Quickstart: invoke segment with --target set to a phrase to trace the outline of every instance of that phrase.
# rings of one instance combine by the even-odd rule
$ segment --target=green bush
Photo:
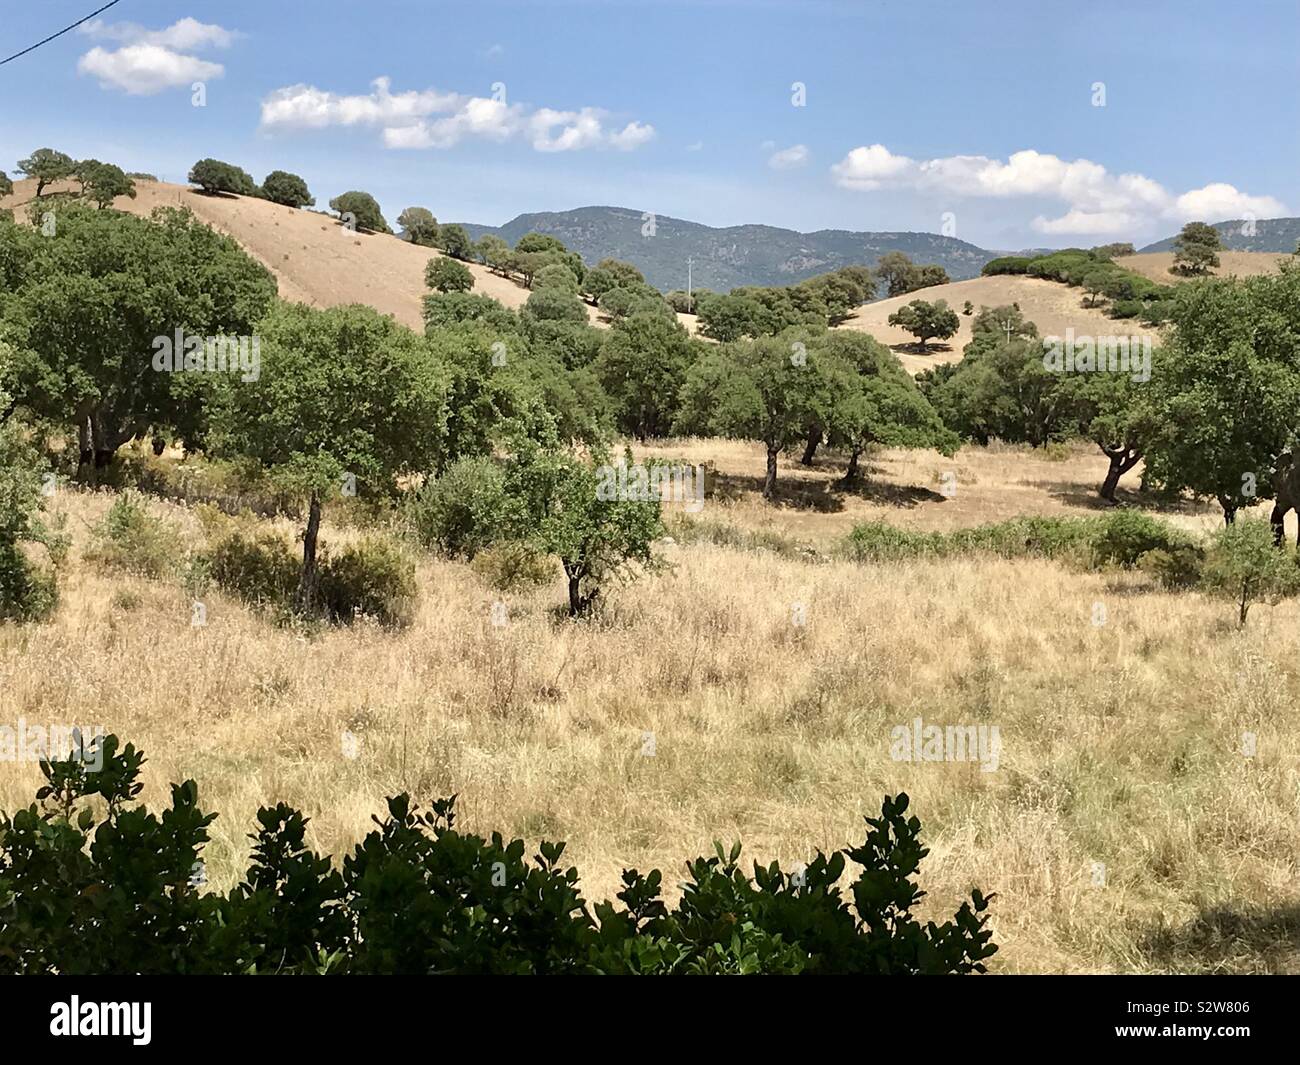
[[[1134,568],[1144,554],[1155,550],[1168,551],[1189,546],[1189,538],[1165,523],[1135,511],[1122,510],[1107,516],[1101,520],[1091,541],[1095,565],[1101,566],[1111,564],[1127,568]]]
[[[57,574],[53,568],[38,565],[29,558],[18,544],[0,541],[0,621],[30,622],[43,620],[52,615],[58,603]]]
[[[207,574],[217,586],[236,595],[244,601],[257,606],[282,605],[289,602],[298,584],[300,561],[288,543],[280,535],[267,531],[249,533],[239,529],[222,536],[208,554]]]
[[[371,617],[389,628],[409,624],[413,617],[417,596],[414,562],[395,544],[386,538],[368,537],[358,543],[346,547],[336,555],[328,555],[321,564],[319,592],[322,606],[330,620],[348,622],[360,617]]]
[[[981,272],[983,276],[1005,275],[1012,274],[1025,274],[1033,258],[1023,256],[1002,256],[989,261],[982,268]]]
[[[420,542],[449,556],[471,559],[480,551],[507,535],[513,507],[506,490],[505,473],[499,464],[488,458],[475,457],[458,460],[447,467],[442,476],[425,484],[410,505],[408,512],[410,524]]]
[[[95,564],[149,578],[159,579],[175,571],[182,560],[177,546],[180,542],[173,525],[150,511],[143,496],[138,491],[127,491],[118,495],[102,521],[93,531],[91,543],[83,556],[86,560]]]
[[[1211,542],[1202,571],[1202,588],[1210,594],[1234,601],[1238,608],[1238,625],[1245,626],[1250,606],[1258,601],[1272,605],[1300,594],[1300,569],[1297,565],[1297,557],[1287,548],[1274,545],[1272,525],[1264,520],[1241,518],[1219,531]]]
[[[478,551],[471,563],[471,569],[493,589],[503,592],[521,590],[545,584],[555,576],[556,570],[553,560],[538,551],[533,545],[521,540],[507,540]]]
[[[1204,562],[1204,550],[1197,545],[1188,544],[1167,549],[1155,549],[1140,555],[1137,566],[1164,587],[1171,590],[1187,590],[1196,587],[1201,581]]]
[[[842,553],[852,560],[865,562],[901,560],[922,557],[949,557],[975,553],[986,553],[1008,558],[1037,557],[1074,560],[1084,555],[1095,534],[1098,519],[1025,517],[958,530],[948,533],[910,531],[881,522],[867,522],[855,526],[841,546]]]
[[[144,754],[110,736],[85,742],[78,757],[41,763],[45,781],[31,806],[0,817],[0,973],[13,974],[855,974],[982,973],[997,948],[987,927],[989,899],[975,888],[950,921],[921,924],[911,912],[924,895],[915,882],[927,852],[906,794],[884,798],[879,818],[868,818],[863,845],[814,857],[793,871],[754,863],[752,877],[739,868],[740,845],[689,861],[682,897],[671,909],[661,897],[663,874],[625,870],[616,901],[589,905],[580,895],[578,869],[560,864],[566,845],[542,841],[530,862],[524,840],[470,835],[457,829],[454,799],[436,801],[423,812],[404,794],[387,799],[387,813],[340,864],[307,848],[306,817],[285,804],[259,810],[249,865],[240,882],[226,895],[201,890],[202,853],[214,815],[201,810],[194,780],[172,786],[170,807],[159,816],[135,804]],[[845,891],[840,883],[849,861],[861,868]]]

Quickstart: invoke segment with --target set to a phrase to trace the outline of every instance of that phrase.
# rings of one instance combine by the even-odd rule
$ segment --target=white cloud
[[[654,138],[654,127],[634,121],[617,130],[606,127],[607,112],[589,106],[576,111],[542,108],[534,110],[496,98],[476,97],[434,90],[392,93],[390,79],[381,76],[372,83],[372,92],[362,95],[339,95],[303,83],[278,89],[264,98],[261,108],[261,127],[267,131],[359,126],[379,128],[385,146],[394,149],[450,148],[468,137],[502,141],[517,137],[525,137],[535,150],[551,153],[602,147],[632,150]]]
[[[138,44],[111,51],[96,47],[80,58],[77,71],[97,77],[102,87],[118,89],[132,95],[150,95],[169,88],[188,87],[195,81],[206,81],[221,77],[225,73],[222,65],[179,53],[157,45]]]
[[[170,88],[189,87],[193,82],[210,80],[224,76],[224,66],[189,54],[207,47],[228,48],[240,34],[214,24],[206,24],[187,17],[161,30],[151,30],[133,23],[108,23],[96,19],[78,28],[81,34],[122,43],[122,47],[112,50],[96,46],[80,58],[77,71],[97,77],[102,88],[114,88],[133,95],[150,95]]]
[[[774,169],[790,169],[805,165],[809,158],[809,150],[804,144],[798,144],[791,147],[774,152],[768,159],[768,166]]]
[[[79,27],[79,32],[84,35],[131,44],[151,44],[175,50],[194,51],[209,45],[219,48],[229,47],[241,34],[214,24],[204,24],[191,17],[187,17],[162,30],[152,31],[135,23],[108,23],[98,18]]]
[[[1153,179],[1134,173],[1112,175],[1102,165],[1086,159],[1064,160],[1052,154],[1026,150],[1014,153],[1005,161],[982,156],[952,156],[920,161],[892,153],[881,144],[855,148],[830,169],[837,185],[864,192],[890,186],[943,195],[995,198],[1039,197],[1059,200],[1067,206],[1066,212],[1056,218],[1037,217],[1032,224],[1037,231],[1052,234],[1108,234],[1128,232],[1152,220],[1186,221],[1194,219],[1213,221],[1250,213],[1257,217],[1285,214],[1285,206],[1270,196],[1251,196],[1221,182],[1175,196]]]
[[[620,131],[610,135],[610,143],[616,148],[627,151],[633,150],[653,139],[657,135],[653,125],[632,121]]]
[[[895,180],[915,167],[914,161],[905,156],[894,155],[882,145],[874,144],[868,147],[861,146],[851,150],[841,162],[833,165],[831,169],[837,183],[846,188],[863,191],[878,189],[886,182]]]

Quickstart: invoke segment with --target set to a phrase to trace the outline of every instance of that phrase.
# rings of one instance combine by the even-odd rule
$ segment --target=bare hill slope
[[[1155,342],[1156,332],[1134,321],[1109,319],[1104,303],[1095,309],[1085,305],[1087,298],[1080,290],[1057,282],[1017,275],[1001,275],[976,278],[928,288],[863,306],[841,327],[862,330],[895,350],[906,368],[913,373],[936,364],[960,360],[964,346],[970,341],[974,315],[961,314],[965,301],[972,302],[976,314],[981,306],[997,307],[1018,303],[1024,316],[1037,324],[1041,336],[1062,335],[1072,327],[1076,335],[1150,335]],[[887,325],[889,315],[914,299],[930,301],[944,299],[958,315],[961,324],[958,333],[947,341],[928,341],[929,354],[915,353],[915,337],[898,327]]]
[[[235,239],[251,254],[276,274],[282,299],[322,307],[353,303],[366,303],[417,330],[423,329],[422,300],[427,291],[423,275],[428,261],[441,253],[387,235],[355,233],[345,230],[331,216],[282,206],[260,199],[230,195],[211,196],[180,185],[137,181],[137,199],[118,198],[115,208],[145,217],[158,206],[186,206],[202,221]],[[473,291],[493,297],[508,307],[519,308],[526,300],[530,291],[475,264],[468,264],[476,282]],[[16,181],[13,195],[0,199],[0,207],[10,207],[21,220],[35,193],[35,180]],[[59,191],[65,186],[53,185],[50,191]],[[595,320],[596,311],[589,307],[589,315]]]
[[[1220,251],[1219,256],[1221,263],[1220,267],[1212,271],[1212,275],[1223,277],[1231,276],[1242,277],[1258,276],[1277,272],[1280,263],[1293,257],[1279,253],[1236,251]],[[1114,259],[1116,264],[1162,284],[1177,283],[1191,279],[1168,272],[1173,260],[1172,252],[1146,252]]]

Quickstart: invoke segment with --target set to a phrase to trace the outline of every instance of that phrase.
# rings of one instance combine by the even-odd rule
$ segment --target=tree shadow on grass
[[[1171,496],[1120,487],[1116,491],[1115,503],[1102,499],[1098,492],[1101,483],[1100,478],[1096,486],[1082,486],[1074,482],[1042,480],[1026,481],[1025,486],[1040,489],[1059,502],[1084,509],[1108,513],[1118,506],[1126,506],[1159,513],[1195,516],[1218,512],[1218,507],[1205,501],[1176,496]]]
[[[923,348],[916,342],[907,342],[888,345],[890,350],[896,353],[922,356],[923,357],[949,353],[954,349],[951,345],[940,342],[931,341]]]
[[[1290,905],[1270,908],[1218,907],[1204,911],[1187,923],[1172,927],[1161,923],[1145,929],[1139,937],[1139,946],[1148,959],[1159,968],[1178,973],[1207,973],[1300,974],[1300,906]]]

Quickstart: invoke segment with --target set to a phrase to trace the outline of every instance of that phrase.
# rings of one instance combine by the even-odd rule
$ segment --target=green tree
[[[330,200],[329,205],[331,210],[338,214],[345,223],[352,223],[360,230],[387,234],[391,231],[376,200],[368,192],[353,190],[340,195]]]
[[[521,318],[536,320],[571,322],[585,325],[588,320],[587,309],[578,297],[559,288],[542,288],[534,291],[520,310]]]
[[[886,288],[886,295],[892,297],[906,294],[912,290],[910,286],[914,276],[915,266],[906,254],[896,251],[890,251],[881,256],[874,269],[877,276]]]
[[[1222,248],[1221,236],[1214,227],[1202,222],[1188,222],[1174,241],[1173,265],[1169,268],[1171,273],[1190,275],[1205,275],[1210,269],[1221,265],[1218,253]]]
[[[12,181],[3,170],[0,170],[0,197],[12,195],[14,188]]]
[[[946,339],[956,334],[960,327],[959,316],[950,309],[944,300],[929,302],[917,299],[910,302],[888,316],[888,325],[900,327],[917,337],[919,350],[925,351],[928,339]]]
[[[830,445],[850,452],[844,479],[846,484],[857,480],[860,456],[870,447],[932,448],[949,455],[955,452],[959,442],[955,433],[948,429],[891,352],[866,334],[855,332],[828,332],[815,344],[819,358],[824,360],[829,379],[831,401],[825,428]]]
[[[197,185],[207,194],[226,193],[249,196],[258,195],[258,189],[252,177],[247,172],[235,165],[210,158],[197,161],[190,171],[187,179],[189,183]]]
[[[29,158],[19,161],[16,169],[26,177],[37,181],[37,197],[41,196],[45,188],[51,183],[68,179],[74,175],[76,167],[75,161],[64,153],[48,148],[39,148]]]
[[[1272,604],[1300,593],[1300,568],[1294,555],[1285,548],[1279,550],[1274,544],[1272,528],[1267,521],[1250,519],[1234,523],[1218,531],[1207,553],[1201,576],[1202,588],[1211,593],[1237,602],[1239,627],[1245,625],[1250,607],[1258,600]]]
[[[406,240],[417,245],[435,248],[438,244],[439,228],[436,218],[431,211],[423,207],[408,207],[402,211],[397,220]]]
[[[316,202],[303,178],[298,175],[281,170],[275,170],[268,174],[262,184],[262,190],[266,198],[275,203],[294,208],[312,207]]]
[[[1270,471],[1295,438],[1300,407],[1300,362],[1295,341],[1300,334],[1300,264],[1284,264],[1279,274],[1242,280],[1216,279],[1179,287],[1173,310],[1173,326],[1148,386],[1155,430],[1146,450],[1147,479],[1152,483],[1218,500],[1229,525],[1240,507],[1272,494]]]
[[[475,254],[490,270],[503,276],[508,273],[507,267],[512,253],[508,244],[501,238],[492,234],[485,234],[475,246]]]
[[[459,260],[468,260],[473,258],[474,253],[473,244],[463,226],[454,224],[440,227],[438,234],[438,245],[445,254]]]
[[[1146,399],[1145,382],[1136,381],[1131,373],[1096,372],[1084,376],[1077,394],[1079,405],[1081,427],[1085,435],[1095,442],[1109,461],[1108,471],[1098,492],[1101,498],[1114,504],[1119,479],[1142,459],[1147,443],[1155,429],[1152,413]]]
[[[555,289],[574,296],[578,296],[579,288],[579,281],[572,271],[566,266],[560,263],[553,263],[540,269],[535,276],[533,283],[533,290],[538,291],[545,289]]]
[[[426,268],[426,286],[442,293],[455,292],[469,292],[474,286],[474,278],[472,272],[464,264],[446,256],[439,256],[428,261]]]
[[[781,336],[729,343],[702,356],[689,371],[682,389],[681,409],[676,425],[678,431],[760,441],[766,451],[766,471],[762,495],[770,501],[776,490],[779,455],[807,436],[809,426],[827,424],[831,397],[829,383],[806,331],[791,330]]]
[[[110,206],[116,198],[123,196],[135,200],[137,194],[134,181],[115,165],[92,161],[79,164],[84,195],[101,209]]]
[[[678,408],[679,398],[687,373],[695,357],[695,348],[686,330],[674,319],[650,312],[641,312],[615,322],[603,343],[597,363],[597,375],[613,403],[616,422],[620,431],[633,435],[643,442],[649,437],[665,435]]]
[[[296,604],[299,610],[314,613],[320,608],[318,546],[323,503],[350,487],[383,495],[393,492],[400,478],[435,469],[443,455],[449,375],[419,336],[374,309],[356,304],[321,311],[294,303],[279,306],[261,325],[261,372],[257,379],[227,390],[215,418],[215,453],[251,457],[271,472],[277,483],[308,501],[308,513]]]
[[[1096,306],[1098,297],[1106,292],[1111,278],[1111,273],[1103,270],[1089,272],[1083,279],[1082,287],[1089,297],[1089,306]]]
[[[148,219],[71,204],[60,210],[58,227],[50,237],[20,226],[0,224],[0,273],[7,274],[7,294],[0,292],[0,324],[7,324],[15,348],[20,400],[41,417],[66,425],[80,440],[80,464],[106,467],[121,444],[158,426],[174,426],[190,447],[202,446],[206,396],[233,375],[173,372],[184,367],[185,351],[176,351],[171,367],[154,368],[164,345],[175,348],[175,337],[251,336],[277,293],[274,276],[232,240],[197,222],[187,210],[160,208]]]
[[[591,610],[603,583],[655,563],[651,545],[664,533],[659,499],[619,499],[613,464],[602,454],[589,463],[568,452],[534,446],[524,446],[507,472],[507,491],[523,502],[529,528],[528,539],[544,552],[559,558],[566,576],[570,616],[577,617]]]

